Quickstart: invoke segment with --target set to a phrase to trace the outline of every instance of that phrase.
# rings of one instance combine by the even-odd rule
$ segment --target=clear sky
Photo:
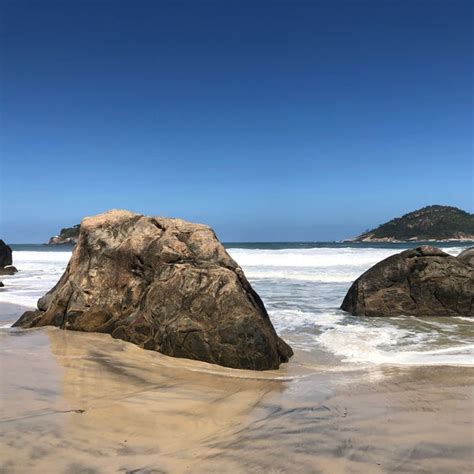
[[[47,1],[1,0],[1,192],[0,237],[10,242],[43,242],[64,226],[75,224],[83,217],[112,208],[124,208],[147,214],[179,217],[212,225],[223,241],[336,240],[349,237],[389,219],[428,204],[449,204],[473,212],[473,85],[472,2],[460,0],[333,1],[209,1],[79,0]]]

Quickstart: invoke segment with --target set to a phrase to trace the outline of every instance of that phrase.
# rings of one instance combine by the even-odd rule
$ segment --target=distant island
[[[347,241],[360,242],[386,242],[409,241],[469,241],[474,240],[474,215],[455,207],[436,205],[432,205],[414,211],[392,220],[362,234],[355,238]]]
[[[79,224],[72,227],[62,228],[59,235],[54,236],[49,239],[48,245],[54,245],[69,244],[76,245],[79,234],[79,230],[80,226]]]

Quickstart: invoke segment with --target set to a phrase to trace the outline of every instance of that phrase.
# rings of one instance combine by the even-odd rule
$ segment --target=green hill
[[[393,219],[388,222],[353,239],[353,241],[402,241],[417,240],[421,241],[428,240],[474,240],[474,215],[455,207],[436,205],[432,205],[406,214],[401,217]]]
[[[76,226],[61,229],[60,234],[50,238],[48,243],[49,245],[72,244],[76,244],[79,234],[79,225],[74,225]]]

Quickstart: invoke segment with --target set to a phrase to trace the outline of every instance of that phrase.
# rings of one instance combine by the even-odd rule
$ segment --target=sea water
[[[389,364],[396,365],[474,365],[474,319],[461,317],[439,318],[402,316],[387,318],[354,317],[339,309],[343,299],[352,282],[374,264],[415,244],[303,243],[243,243],[226,245],[228,252],[240,264],[249,280],[264,302],[277,332],[294,348],[307,354],[320,364],[357,365]],[[72,248],[67,246],[52,247],[40,245],[13,245],[13,262],[20,271],[13,276],[3,276],[5,288],[0,289],[0,302],[11,303],[33,308],[39,298],[56,283],[64,271],[71,256]],[[449,254],[456,255],[471,244],[437,243]]]

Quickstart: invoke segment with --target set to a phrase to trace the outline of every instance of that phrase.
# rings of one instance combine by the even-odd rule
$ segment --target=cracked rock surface
[[[115,210],[82,220],[78,242],[66,270],[56,285],[38,301],[38,310],[25,312],[13,326],[27,328],[51,325],[70,330],[110,333],[112,336],[170,356],[190,358],[235,368],[261,370],[278,368],[280,363],[288,361],[293,353],[290,347],[277,336],[262,301],[250,285],[239,266],[228,254],[210,227],[177,219],[144,216],[126,211]]]
[[[358,278],[351,286],[340,308],[355,315],[368,316],[392,316],[403,315],[426,316],[474,316],[474,269],[466,255],[460,258],[453,257],[437,248],[429,246],[424,246],[404,251],[379,262]]]

